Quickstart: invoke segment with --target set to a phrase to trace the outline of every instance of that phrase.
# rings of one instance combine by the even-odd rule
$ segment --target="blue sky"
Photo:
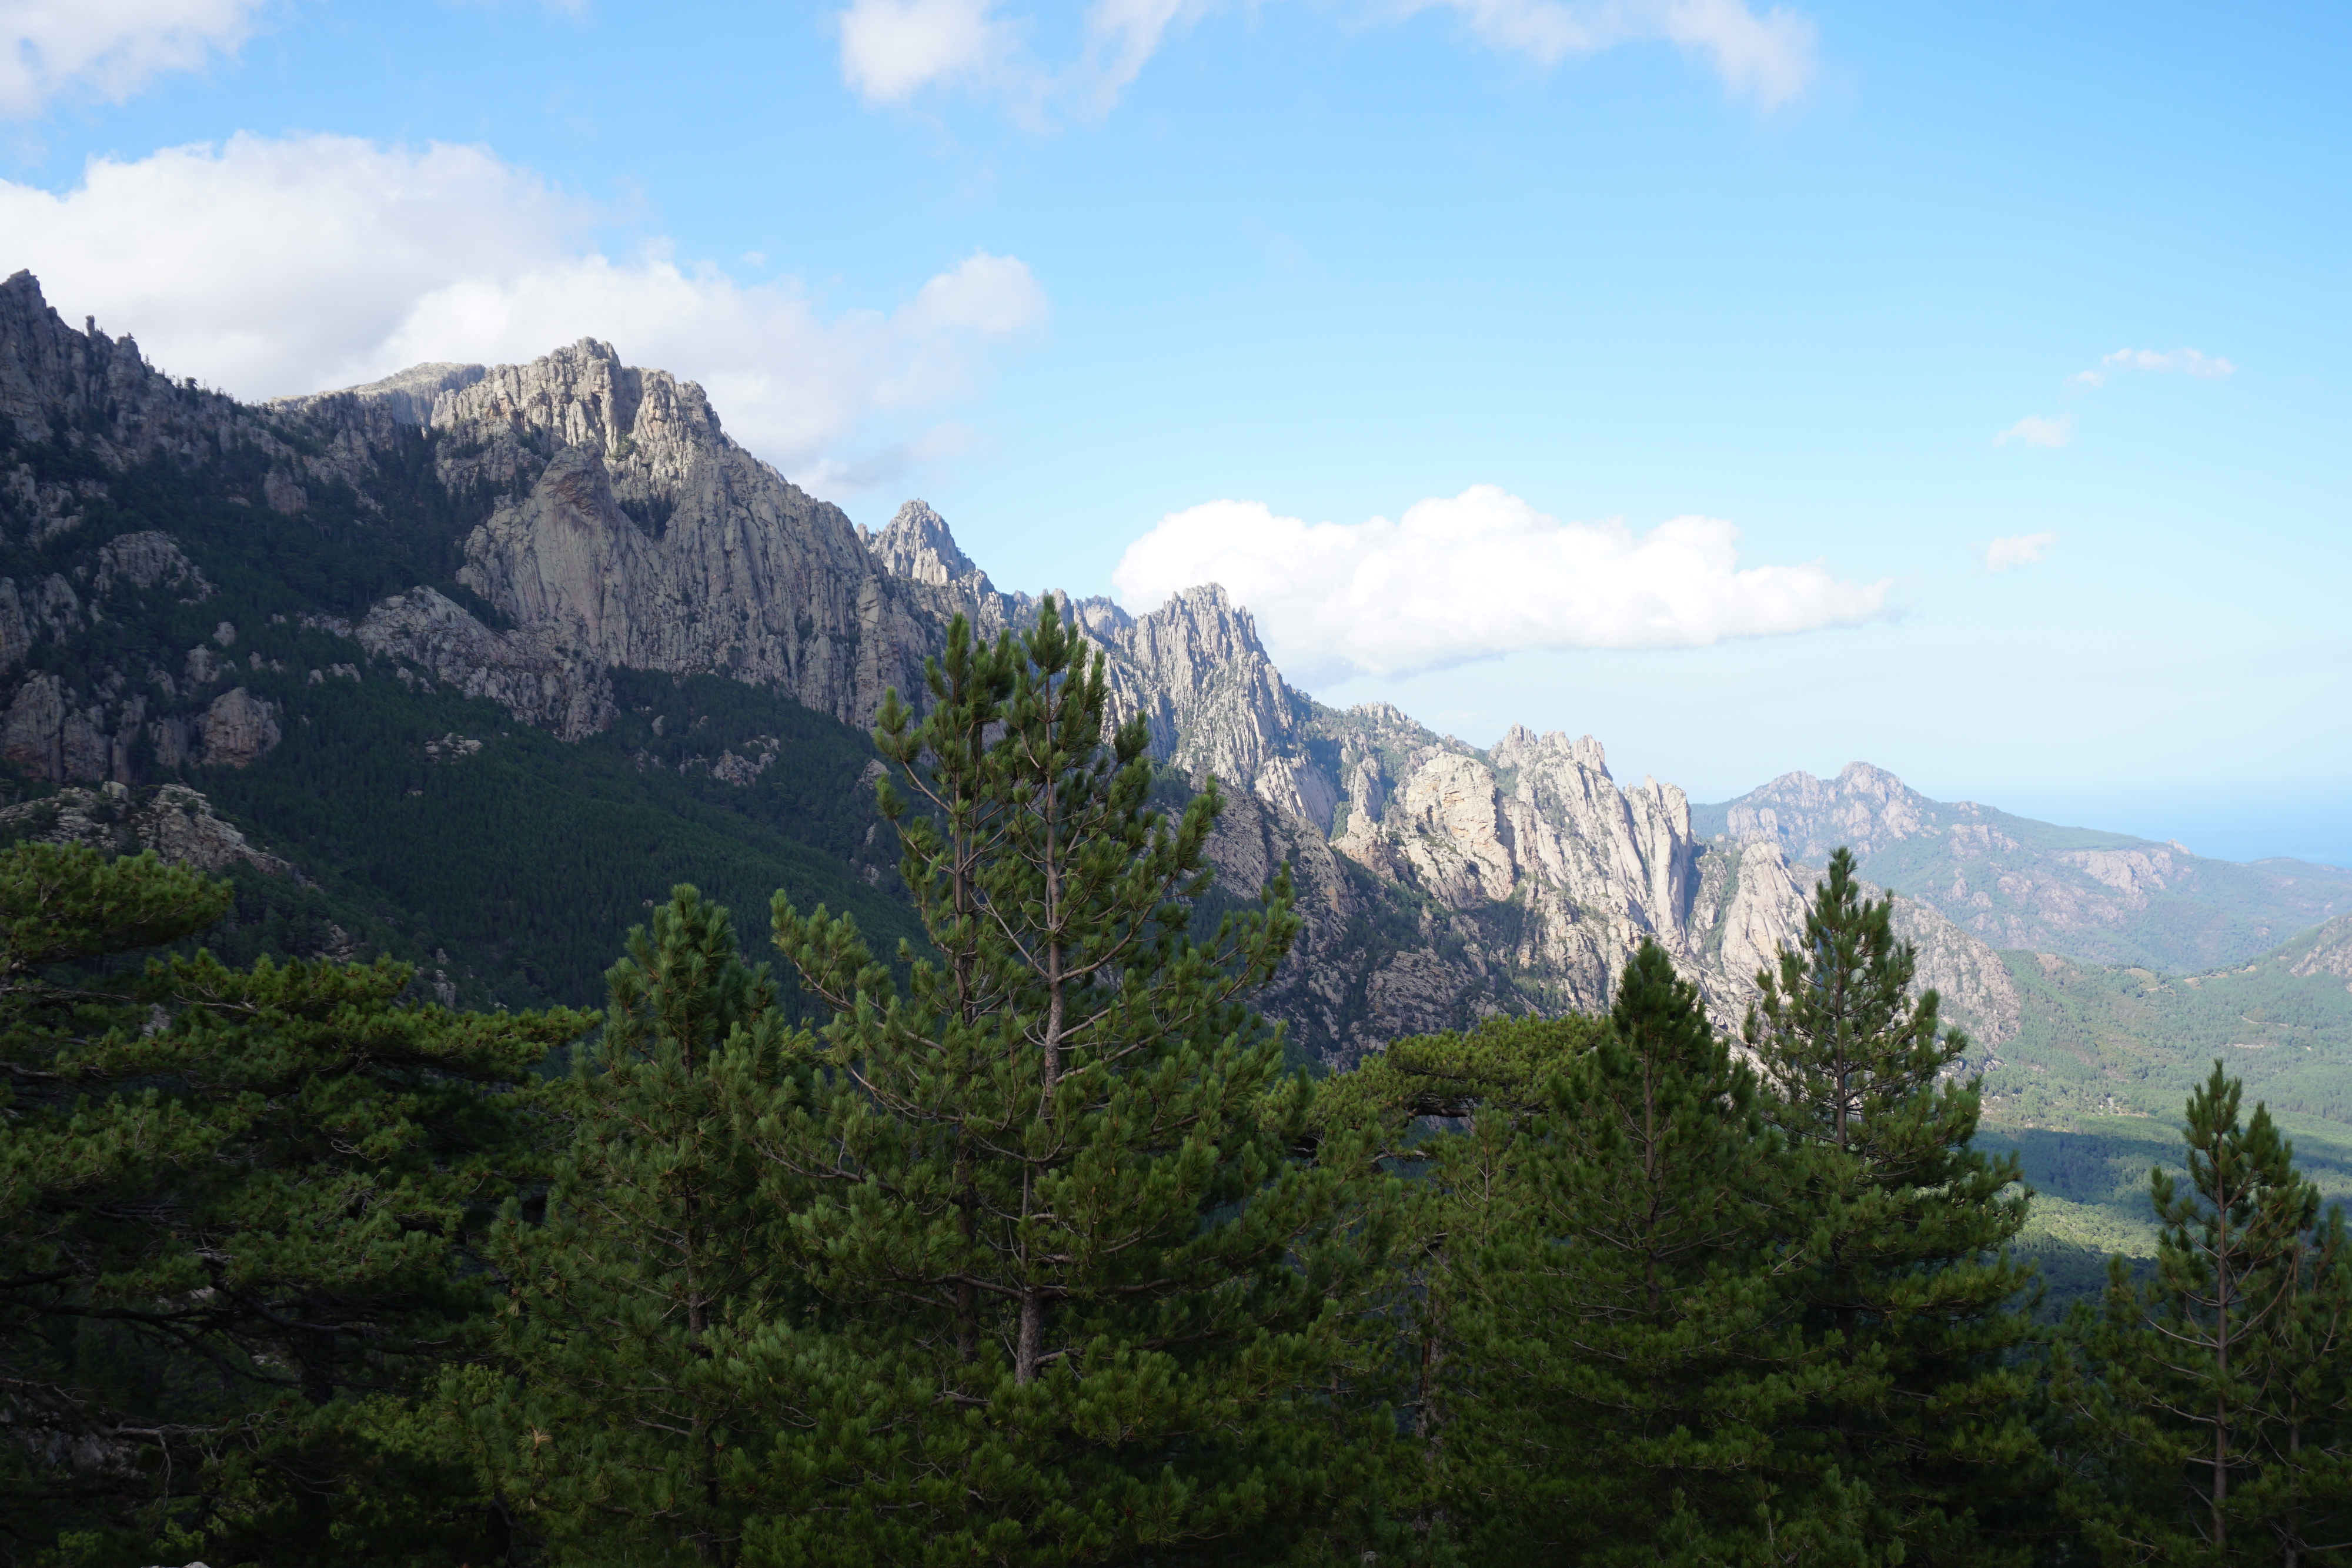
[[[256,397],[363,378],[416,358],[522,358],[587,332],[706,384],[739,436],[865,523],[922,494],[1002,585],[1150,597],[1193,574],[1216,574],[1252,604],[1285,666],[1326,701],[1383,699],[1482,745],[1512,722],[1601,737],[1621,778],[1653,773],[1718,800],[1787,770],[1873,760],[1935,796],[2182,840],[2201,852],[2352,861],[2352,530],[2347,530],[2347,12],[2340,7],[1741,5],[1736,0],[1435,0],[1423,4],[846,0],[758,7],[34,0],[0,79],[0,268],[33,266],[60,309],[131,332],[165,366]]]

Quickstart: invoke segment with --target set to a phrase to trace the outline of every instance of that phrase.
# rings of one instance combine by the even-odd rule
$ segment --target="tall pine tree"
[[[2027,1201],[2014,1156],[1994,1161],[1971,1146],[1981,1108],[1977,1080],[1956,1077],[1968,1042],[1940,1022],[1937,992],[1914,992],[1916,951],[1892,932],[1892,901],[1864,896],[1849,850],[1838,849],[1807,910],[1801,943],[1757,977],[1762,993],[1742,1030],[1769,1089],[1760,1106],[1804,1167],[1784,1225],[1805,1261],[1786,1281],[1814,1362],[1826,1375],[1817,1395],[1782,1426],[1775,1454],[1793,1492],[1817,1486],[1848,1510],[1864,1493],[1864,1536],[1886,1562],[1987,1563],[2022,1549],[1996,1528],[2021,1495],[2043,1485],[2037,1443],[2022,1413],[2027,1383],[2011,1355],[2032,1334],[2028,1319],[2013,1309],[2031,1275],[2005,1251],[2025,1220]]]
[[[1311,1087],[1281,1079],[1281,1046],[1244,1000],[1280,963],[1298,925],[1279,876],[1262,913],[1228,916],[1206,942],[1190,933],[1190,904],[1208,888],[1204,845],[1221,802],[1213,781],[1173,821],[1156,809],[1143,724],[1107,730],[1105,666],[1049,601],[1025,635],[979,645],[961,619],[929,672],[933,711],[920,723],[893,696],[877,737],[918,791],[919,810],[884,786],[932,954],[904,953],[906,985],[871,957],[850,921],[776,905],[777,945],[835,1016],[822,1031],[806,1104],[748,1124],[824,1306],[806,1325],[778,1324],[764,1349],[803,1378],[799,1422],[780,1434],[771,1491],[779,1511],[747,1541],[747,1561],[782,1563],[1276,1562],[1347,1533],[1364,1448],[1390,1430],[1339,1380],[1346,1295],[1364,1266],[1364,1228],[1349,1231],[1350,1199],[1369,1171],[1360,1151],[1318,1162],[1301,1155]]]
[[[1485,1239],[1458,1265],[1450,1392],[1455,1406],[1442,1459],[1449,1511],[1474,1562],[1613,1563],[1863,1561],[1853,1519],[1809,1492],[1796,1508],[1774,1488],[1776,1427],[1825,1381],[1818,1366],[1807,1373],[1780,1290],[1793,1260],[1773,1233],[1793,1180],[1785,1144],[1762,1123],[1755,1075],[1714,1032],[1692,988],[1656,945],[1645,942],[1621,977],[1606,1032],[1549,1081],[1547,1112],[1526,1130],[1505,1177],[1507,1223],[1484,1226]]]
[[[2151,1172],[2151,1197],[2162,1228],[2154,1277],[2139,1283],[2116,1260],[2103,1312],[2078,1311],[2056,1386],[2074,1414],[2082,1465],[2069,1500],[2100,1561],[2110,1563],[2307,1563],[2339,1560],[2352,1550],[2352,1266],[2340,1207],[2323,1213],[2317,1188],[2294,1168],[2292,1149],[2263,1105],[2242,1117],[2242,1085],[2219,1063],[2186,1105],[2187,1181],[2158,1168]]]
[[[500,1494],[562,1563],[735,1562],[747,1521],[763,1506],[759,1467],[777,1409],[774,1368],[747,1361],[744,1341],[801,1301],[783,1213],[760,1193],[763,1173],[735,1130],[738,1116],[772,1110],[793,1092],[781,1067],[788,1037],[767,972],[743,964],[728,912],[681,884],[607,975],[611,1002],[602,1036],[541,1099],[567,1133],[540,1224],[510,1214],[491,1253],[509,1285],[496,1364],[453,1374],[444,1397],[470,1416],[471,1437]]]

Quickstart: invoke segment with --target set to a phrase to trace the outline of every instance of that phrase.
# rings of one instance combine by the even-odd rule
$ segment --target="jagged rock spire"
[[[939,587],[960,585],[974,576],[986,577],[958,546],[944,517],[921,498],[908,500],[881,531],[865,535],[866,546],[887,573]]]

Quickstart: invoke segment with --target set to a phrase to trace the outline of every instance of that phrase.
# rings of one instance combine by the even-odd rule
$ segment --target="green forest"
[[[11,1564],[2302,1564],[2352,1559],[2352,1260],[2340,1212],[2231,1060],[2183,1088],[2185,1130],[2136,1142],[2141,1246],[2093,1279],[2045,1280],[2020,1141],[1979,1138],[1984,1086],[1843,851],[1734,1042],[1654,945],[1627,963],[1609,1011],[1402,1040],[1350,1073],[1302,1072],[1251,1005],[1298,935],[1287,883],[1212,892],[1203,848],[1223,800],[1156,782],[1141,727],[1108,727],[1101,662],[1052,614],[991,645],[954,625],[920,716],[893,695],[871,739],[795,733],[740,687],[625,675],[612,743],[572,750],[450,698],[370,706],[391,683],[349,684],[289,733],[283,764],[248,777],[289,841],[350,880],[287,895],[89,848],[25,842],[0,858],[0,1560]],[[771,780],[809,824],[790,836],[698,789],[677,758],[791,739],[811,766]],[[567,766],[600,862],[573,908],[550,908],[535,785]],[[365,918],[368,896],[435,914],[365,963],[287,956],[300,922]],[[467,1007],[426,1000],[416,967],[439,940],[507,957]],[[641,887],[654,789],[689,880]],[[425,811],[509,858],[417,852]],[[869,841],[892,852],[894,894],[838,868]],[[2103,1008],[2053,982],[2037,1040]],[[445,762],[422,749],[434,725],[484,743]],[[619,954],[583,946],[597,920],[635,924]],[[2283,1071],[2275,1091],[2294,1113],[2317,1088]]]

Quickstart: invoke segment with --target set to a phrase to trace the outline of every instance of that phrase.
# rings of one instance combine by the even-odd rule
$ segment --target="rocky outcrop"
[[[1725,831],[1732,840],[1769,839],[1801,860],[1822,863],[1836,847],[1847,846],[1862,860],[1890,845],[1937,831],[1944,815],[1936,803],[1910,789],[1895,776],[1858,761],[1846,767],[1833,782],[1799,772],[1783,775],[1725,808]],[[1962,809],[1973,819],[1978,809]]]
[[[293,447],[277,439],[233,399],[159,372],[149,365],[131,337],[110,338],[90,319],[77,332],[48,306],[33,274],[21,270],[0,283],[0,423],[20,441],[37,444],[62,435],[116,469],[157,455],[194,464],[243,440],[277,465],[290,465],[299,457]],[[50,537],[79,526],[84,507],[109,493],[101,478],[37,483],[27,466],[0,478],[20,501],[31,499],[35,538]]]
[[[2347,989],[2352,989],[2352,915],[2331,921],[2313,935],[2306,948],[2291,961],[2290,973],[2302,977],[2326,974],[2347,980]]]
[[[202,747],[199,759],[207,764],[237,768],[247,767],[278,744],[282,737],[276,706],[238,685],[216,697],[205,711],[200,725]]]
[[[271,405],[316,424],[372,433],[413,423],[435,432],[437,472],[450,489],[508,495],[466,538],[460,580],[513,623],[508,632],[476,631],[437,605],[424,626],[416,608],[386,601],[367,617],[381,629],[371,648],[501,702],[520,718],[576,737],[610,716],[592,695],[604,671],[616,665],[682,674],[716,674],[779,689],[810,706],[862,726],[893,686],[922,706],[922,664],[960,612],[985,636],[1033,623],[1042,599],[997,590],[927,503],[912,500],[878,533],[857,530],[837,508],[814,500],[729,439],[699,388],[658,371],[625,367],[610,345],[588,339],[525,366],[427,366],[369,386]],[[1275,671],[1246,613],[1213,586],[1191,591],[1150,615],[1131,616],[1107,600],[1054,599],[1109,656],[1114,717],[1145,716],[1156,758],[1197,779],[1210,775],[1328,830],[1340,792],[1302,742],[1311,705]],[[469,662],[502,673],[469,686],[457,672]]]
[[[1756,975],[1797,938],[1816,873],[1761,835],[1744,843],[1699,841],[1681,790],[1654,779],[1619,786],[1596,739],[1514,729],[1488,752],[1427,732],[1391,707],[1369,706],[1340,715],[1318,709],[1311,737],[1349,788],[1328,846],[1293,816],[1260,802],[1256,815],[1292,825],[1285,842],[1296,866],[1336,855],[1343,872],[1301,878],[1302,958],[1268,1002],[1338,1064],[1412,1030],[1465,1026],[1495,1012],[1596,1010],[1607,1008],[1617,974],[1643,940],[1656,940],[1697,986],[1719,1028],[1735,1032],[1757,992]],[[2000,955],[1918,901],[1897,898],[1896,926],[1920,950],[1918,983],[1943,992],[1947,1015],[1991,1045],[2015,1036],[2021,1004]],[[1272,830],[1246,816],[1212,845],[1228,882],[1254,886]],[[1250,850],[1226,852],[1229,837]]]
[[[62,575],[51,574],[46,578],[28,580],[21,588],[14,579],[0,578],[0,671],[15,666],[41,641],[61,641],[83,627],[82,606],[71,586]]]
[[[1446,909],[1468,915],[1488,905],[1511,905],[1517,929],[1505,961],[1558,1002],[1589,1006],[1604,1002],[1612,973],[1648,936],[1693,966],[1698,954],[1689,918],[1697,885],[1696,852],[1682,791],[1650,779],[1627,790],[1612,779],[1598,741],[1515,728],[1488,754],[1433,737],[1399,759],[1382,761],[1374,747],[1342,748],[1360,788],[1335,849],[1377,876],[1405,885]],[[1376,815],[1370,802],[1376,791],[1386,798]]]
[[[126,779],[131,771],[130,752],[143,719],[147,701],[140,695],[90,701],[52,673],[37,672],[26,677],[11,698],[5,718],[0,718],[0,757],[31,776],[49,784]]]
[[[610,682],[603,665],[572,656],[544,627],[511,633],[494,632],[463,607],[427,586],[379,601],[357,625],[344,630],[366,651],[394,662],[396,673],[407,674],[409,666],[469,697],[485,697],[499,703],[523,722],[548,728],[562,738],[575,740],[604,728],[614,713]]]
[[[892,576],[938,588],[953,589],[976,600],[996,595],[996,591],[986,576],[958,546],[945,519],[923,499],[908,499],[882,531],[871,533],[860,527],[859,536],[882,570]]]
[[[101,545],[96,552],[96,573],[90,584],[94,598],[106,598],[119,582],[145,591],[162,584],[179,591],[181,603],[195,604],[212,597],[217,591],[168,534],[148,530],[119,535]]]
[[[1312,702],[1286,684],[1265,653],[1248,611],[1234,604],[1220,586],[1189,589],[1155,612],[1138,617],[1097,613],[1081,622],[1110,653],[1114,711],[1120,719],[1139,712],[1151,728],[1154,756],[1192,778],[1215,778],[1328,833],[1339,797],[1335,784],[1307,746]]]
[[[1246,897],[1282,860],[1294,865],[1307,928],[1274,1006],[1332,1060],[1492,1012],[1604,1007],[1617,968],[1643,938],[1662,942],[1727,1024],[1743,1011],[1757,971],[1795,933],[1811,872],[1836,843],[1853,843],[1873,877],[1903,892],[1897,915],[1921,948],[1923,972],[1982,1033],[2017,1006],[1992,946],[2175,927],[2181,896],[2212,903],[2220,871],[2175,846],[2048,829],[1973,805],[1944,806],[1861,764],[1829,781],[1793,774],[1723,808],[1694,808],[1668,783],[1618,784],[1596,740],[1515,729],[1487,751],[1432,732],[1390,706],[1326,710],[1288,685],[1265,653],[1248,611],[1207,584],[1139,615],[1104,600],[1000,591],[921,500],[868,534],[733,443],[700,388],[585,340],[525,365],[425,364],[370,385],[248,408],[155,371],[130,340],[66,327],[23,274],[0,286],[0,427],[81,447],[92,465],[0,469],[0,531],[17,543],[94,537],[64,569],[0,580],[0,756],[47,784],[138,783],[142,769],[253,765],[349,678],[492,700],[519,720],[579,740],[613,722],[615,668],[724,676],[769,687],[850,724],[866,724],[890,687],[923,705],[922,666],[959,612],[990,637],[1054,606],[1105,653],[1115,717],[1145,720],[1154,759],[1197,783],[1218,778],[1231,804],[1212,848],[1229,894]],[[446,560],[452,572],[363,603],[287,604],[284,632],[227,625],[170,658],[114,656],[100,645],[113,619],[205,601],[232,568],[163,526],[99,538],[112,470],[158,458],[207,473],[205,497],[310,530],[427,524],[451,530],[400,561]],[[741,788],[756,783],[782,750],[761,740],[680,763]],[[2333,883],[2313,867],[2299,894],[2263,910],[2352,908],[2352,873]],[[435,766],[472,766],[454,733],[426,750]]]
[[[288,405],[322,415],[344,409],[355,422],[426,414],[446,484],[517,490],[466,538],[460,580],[513,622],[517,636],[540,653],[567,662],[575,690],[614,664],[684,674],[711,673],[778,688],[807,706],[857,724],[871,719],[887,687],[917,688],[922,654],[935,646],[946,616],[940,593],[885,570],[839,509],[814,500],[726,437],[700,389],[661,371],[626,368],[608,345],[588,340],[524,366],[433,368],[427,375]]]
[[[936,591],[924,607],[938,629],[956,612],[967,614],[982,637],[1032,625],[1046,597],[1107,655],[1111,718],[1119,724],[1140,715],[1150,731],[1152,757],[1198,782],[1213,775],[1230,789],[1247,792],[1328,834],[1339,797],[1337,786],[1307,744],[1313,703],[1286,682],[1259,641],[1253,617],[1214,583],[1187,590],[1153,612],[1135,616],[1107,599],[1001,592],[958,546],[945,519],[922,500],[907,502],[883,530],[864,536],[869,554],[894,580]]]
[[[121,855],[152,850],[163,862],[216,874],[239,862],[271,874],[294,875],[287,862],[251,844],[237,828],[215,815],[206,796],[193,789],[173,783],[137,791],[110,781],[95,789],[68,787],[55,795],[0,810],[0,837],[85,845]]]

